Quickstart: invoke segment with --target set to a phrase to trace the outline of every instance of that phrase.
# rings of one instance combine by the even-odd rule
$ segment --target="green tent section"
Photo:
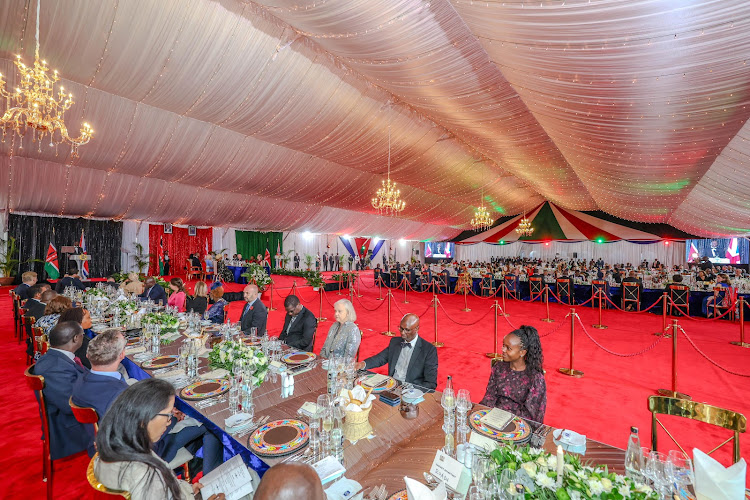
[[[267,248],[269,251],[272,263],[278,247],[283,252],[283,232],[269,232],[243,231],[235,230],[237,253],[242,255],[246,259],[260,255],[263,260]]]

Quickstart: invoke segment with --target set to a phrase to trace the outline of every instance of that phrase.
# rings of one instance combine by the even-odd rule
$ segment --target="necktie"
[[[81,359],[77,356],[75,356],[73,360],[74,360],[75,364],[82,368],[84,368],[84,366],[82,363]]]

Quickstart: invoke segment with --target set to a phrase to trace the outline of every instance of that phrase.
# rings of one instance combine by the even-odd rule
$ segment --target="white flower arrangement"
[[[159,325],[161,333],[173,333],[177,331],[179,326],[179,318],[170,314],[164,313],[147,313],[141,320],[141,324],[144,325],[150,324],[155,325]]]
[[[249,372],[251,377],[250,384],[257,386],[261,385],[268,371],[269,361],[267,357],[261,350],[249,346],[241,341],[228,340],[215,345],[209,355],[209,365],[214,369],[224,368],[231,373],[233,369],[234,362],[239,359],[245,360],[246,366],[246,373]]]
[[[582,499],[609,500],[621,499],[646,500],[658,499],[658,494],[650,487],[627,477],[609,471],[605,468],[583,465],[578,457],[572,454],[566,454],[561,485],[558,487],[557,468],[557,457],[543,450],[529,446],[517,447],[512,444],[505,444],[492,451],[489,456],[496,467],[492,474],[500,475],[503,470],[516,471],[515,482],[524,486],[526,500],[578,500]]]

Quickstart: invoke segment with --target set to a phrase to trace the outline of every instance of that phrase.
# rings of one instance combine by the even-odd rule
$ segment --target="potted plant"
[[[144,275],[144,271],[149,265],[150,258],[154,255],[150,253],[144,254],[144,248],[142,244],[136,242],[134,246],[136,250],[135,259],[135,264],[138,269],[139,275]]]
[[[312,266],[314,262],[314,258],[313,256],[309,254],[305,254],[305,262],[307,270],[308,271],[310,271]]]
[[[19,266],[23,264],[34,262],[43,262],[38,259],[28,259],[20,262],[17,257],[18,250],[16,244],[16,239],[13,237],[9,237],[8,240],[0,243],[0,248],[5,249],[0,251],[0,271],[1,269],[4,277],[0,277],[0,285],[4,286],[11,285],[13,282]]]
[[[324,287],[325,283],[320,272],[310,272],[305,276],[306,284],[312,287],[314,291],[318,291],[320,287]]]

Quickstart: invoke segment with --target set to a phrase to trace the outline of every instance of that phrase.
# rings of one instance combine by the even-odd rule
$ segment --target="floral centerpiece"
[[[150,324],[159,326],[162,333],[168,333],[177,332],[179,325],[179,319],[171,314],[163,313],[149,313],[144,315],[141,320],[141,324],[144,325]]]
[[[253,283],[257,285],[260,291],[264,291],[271,282],[272,280],[266,271],[265,267],[255,263],[248,264],[248,270],[240,275],[247,279],[249,283]]]
[[[267,356],[260,350],[249,346],[242,341],[228,340],[215,345],[209,355],[209,364],[212,369],[225,369],[231,373],[233,369],[235,361],[239,359],[244,359],[246,363],[246,368],[251,374],[251,378],[250,383],[255,386],[259,386],[263,381],[268,370],[269,364]]]
[[[92,287],[84,290],[84,297],[91,299],[109,299],[107,291],[103,289],[99,288]]]
[[[627,477],[609,471],[605,468],[583,465],[578,457],[572,454],[564,454],[563,477],[559,486],[557,478],[557,457],[541,449],[529,446],[517,447],[512,444],[506,444],[492,451],[489,455],[490,459],[497,466],[494,472],[499,475],[506,469],[516,471],[515,482],[524,486],[526,500],[565,500],[598,499],[605,500],[624,499],[645,500],[658,499],[658,495],[651,487]]]

